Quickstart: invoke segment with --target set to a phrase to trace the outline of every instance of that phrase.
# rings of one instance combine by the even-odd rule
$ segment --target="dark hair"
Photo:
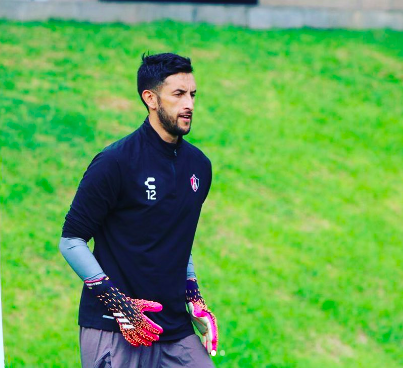
[[[156,90],[164,81],[168,76],[180,73],[192,73],[193,69],[190,58],[183,57],[172,53],[164,53],[152,55],[146,55],[145,52],[142,56],[142,63],[139,68],[137,74],[137,84],[138,92],[142,101],[148,110],[148,107],[142,97],[142,92],[145,90]]]

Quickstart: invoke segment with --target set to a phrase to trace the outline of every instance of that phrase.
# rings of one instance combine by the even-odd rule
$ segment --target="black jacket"
[[[161,341],[179,339],[194,333],[190,318],[186,310],[185,297],[187,266],[202,205],[208,193],[211,183],[211,164],[208,158],[197,148],[180,138],[177,144],[171,144],[162,140],[146,119],[143,125],[133,133],[107,147],[93,159],[83,177],[66,218],[62,237],[79,237],[87,241],[94,237],[94,254],[103,270],[120,290],[129,297],[156,301],[164,305],[161,312],[147,314],[150,318],[163,327],[164,333],[160,336]],[[120,331],[117,322],[109,317],[110,313],[84,286],[82,294],[79,313],[79,322],[81,326],[111,331]]]

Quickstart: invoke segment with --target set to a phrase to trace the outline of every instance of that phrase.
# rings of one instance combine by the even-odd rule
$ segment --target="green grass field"
[[[218,318],[220,334],[220,347],[226,354],[214,358],[217,367],[296,368],[403,368],[403,227],[403,33],[388,31],[320,31],[314,30],[260,31],[167,22],[130,26],[55,22],[22,24],[2,21],[0,27],[1,202],[1,268],[6,367],[79,367],[77,309],[82,284],[57,251],[63,220],[85,169],[96,152],[137,128],[147,114],[136,93],[136,74],[142,52],[175,52],[192,57],[198,89],[193,129],[188,138],[211,158],[214,172],[213,184],[202,214],[193,250],[196,270],[205,299]]]

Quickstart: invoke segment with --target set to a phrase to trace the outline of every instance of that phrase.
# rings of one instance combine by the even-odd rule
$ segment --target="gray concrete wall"
[[[293,7],[306,8],[335,9],[358,10],[403,10],[403,0],[258,0],[259,4],[263,6],[270,6]]]
[[[403,30],[403,7],[399,8],[403,0],[339,0],[261,0],[271,5],[245,6],[204,5],[165,3],[123,3],[101,2],[94,0],[77,1],[73,0],[30,1],[26,0],[0,0],[0,18],[22,21],[56,19],[87,21],[96,23],[119,22],[130,24],[165,19],[169,19],[186,22],[203,22],[215,24],[231,24],[255,29],[312,27],[317,28],[342,28],[355,29],[388,28],[399,30]],[[384,2],[396,8],[390,9],[361,8],[365,1],[367,5],[371,2],[379,4]],[[297,2],[306,4],[310,2],[311,6],[295,6]],[[338,2],[339,7],[331,4]],[[341,7],[342,2],[347,7]],[[275,5],[277,1],[281,6]],[[320,2],[321,6],[315,4]]]

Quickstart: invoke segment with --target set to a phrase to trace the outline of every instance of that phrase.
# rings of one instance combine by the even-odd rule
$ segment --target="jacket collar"
[[[153,147],[162,153],[170,157],[176,157],[179,150],[182,144],[183,137],[179,135],[177,143],[169,143],[164,141],[154,129],[151,125],[148,116],[147,117],[144,122],[140,128],[146,137],[146,138]]]

